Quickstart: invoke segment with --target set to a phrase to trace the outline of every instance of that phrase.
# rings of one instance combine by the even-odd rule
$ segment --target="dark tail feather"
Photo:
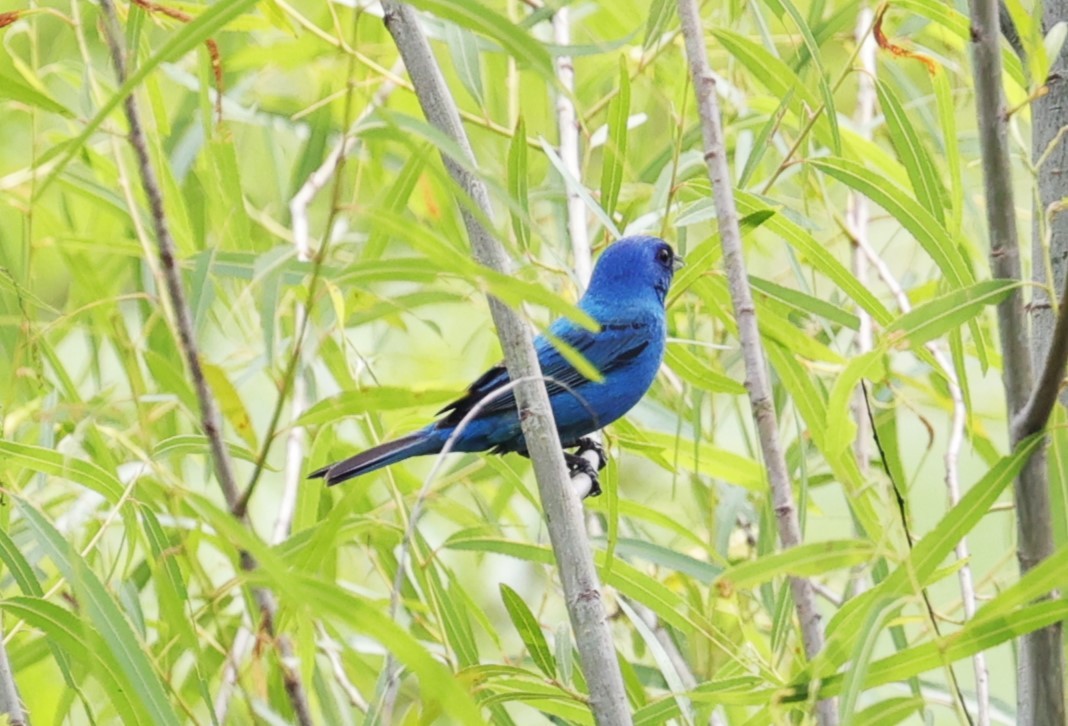
[[[353,478],[414,456],[436,453],[441,450],[441,444],[428,432],[424,430],[379,445],[349,458],[318,470],[310,474],[308,478],[325,478],[327,486],[333,486]]]

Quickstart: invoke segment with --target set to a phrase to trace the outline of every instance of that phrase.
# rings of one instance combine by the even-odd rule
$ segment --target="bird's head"
[[[663,305],[674,273],[683,265],[683,261],[665,240],[650,236],[632,236],[623,238],[608,246],[597,260],[586,295],[599,301],[621,303],[628,300],[639,300],[645,295],[654,295]]]

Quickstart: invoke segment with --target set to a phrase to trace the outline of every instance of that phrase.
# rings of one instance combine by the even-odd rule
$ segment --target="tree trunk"
[[[1068,49],[1066,45],[1054,61],[1047,81],[1048,93],[1032,104],[1032,157],[1035,164],[1048,153],[1037,173],[1037,195],[1035,201],[1032,249],[1032,277],[1038,285],[1034,289],[1030,311],[1032,335],[1032,359],[1035,370],[1040,369],[1049,349],[1055,321],[1047,284],[1055,290],[1062,290],[1068,262],[1068,215],[1061,213],[1046,221],[1046,209],[1068,195],[1068,147],[1063,138],[1050,147],[1062,126],[1068,123]],[[1061,623],[1025,636],[1020,640],[1017,685],[1018,716],[1020,723],[1062,726],[1066,723],[1064,692],[1064,664]],[[1017,494],[1020,571],[1025,572],[1054,551],[1047,476],[1039,479],[1046,482],[1044,490]],[[1068,0],[1047,0],[1044,4],[1043,35],[1057,22],[1068,20]],[[1062,393],[1062,402],[1068,402]]]

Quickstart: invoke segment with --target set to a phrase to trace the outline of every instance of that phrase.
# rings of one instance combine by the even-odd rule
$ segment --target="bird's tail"
[[[384,443],[344,460],[310,473],[309,478],[324,478],[327,486],[333,486],[353,478],[414,456],[438,453],[442,448],[442,443],[429,429],[424,429],[395,440]]]

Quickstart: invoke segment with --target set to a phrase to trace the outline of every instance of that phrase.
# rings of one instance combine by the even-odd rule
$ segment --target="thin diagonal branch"
[[[490,296],[491,313],[499,335],[510,377],[514,380],[525,379],[515,390],[524,438],[531,457],[580,659],[589,689],[591,710],[599,724],[631,724],[623,682],[601,598],[601,588],[583,523],[581,504],[571,487],[551,409],[532,342],[530,328],[517,313]],[[459,145],[470,167],[476,163],[455,104],[412,8],[386,1],[384,19],[402,57],[427,120]],[[502,273],[510,268],[504,249],[472,212],[462,205],[461,211],[476,260]],[[488,193],[482,181],[455,160],[443,154],[444,163],[452,178],[487,218],[492,214]]]
[[[1068,276],[1066,276],[1051,341],[1039,376],[1029,398],[1012,423],[1014,440],[1020,440],[1043,429],[1046,424],[1059,397],[1068,359]]]
[[[708,62],[700,13],[697,0],[678,0],[678,9],[704,141],[704,155],[713,192],[725,266],[746,369],[746,385],[766,467],[782,546],[787,549],[801,544],[802,537],[772,398],[765,355],[761,344],[753,298],[748,284],[737,211],[735,206],[716,92],[716,82]],[[823,630],[811,584],[806,578],[790,577],[789,583],[801,630],[801,636],[806,656],[812,659],[823,647]],[[821,726],[837,724],[837,710],[834,700],[826,699],[818,703],[818,716]]]
[[[184,290],[176,258],[175,245],[165,213],[161,189],[148,150],[148,146],[137,106],[135,94],[131,93],[124,100],[125,115],[130,129],[129,140],[136,158],[144,192],[148,200],[163,272],[182,348],[198,400],[203,431],[209,440],[215,471],[226,502],[232,510],[240,499],[229,451],[223,439],[218,406],[205,378],[192,326],[192,315]],[[296,660],[293,650],[287,638],[275,635],[275,618],[277,607],[273,594],[265,588],[254,588],[254,596],[261,613],[262,626],[275,640],[282,664],[284,684],[297,719],[304,726],[309,726],[313,723],[307,698],[298,670],[290,665]],[[125,82],[127,73],[113,0],[100,0],[104,18],[104,32],[119,82]],[[241,566],[247,571],[255,568],[255,560],[246,552],[240,552]]]

